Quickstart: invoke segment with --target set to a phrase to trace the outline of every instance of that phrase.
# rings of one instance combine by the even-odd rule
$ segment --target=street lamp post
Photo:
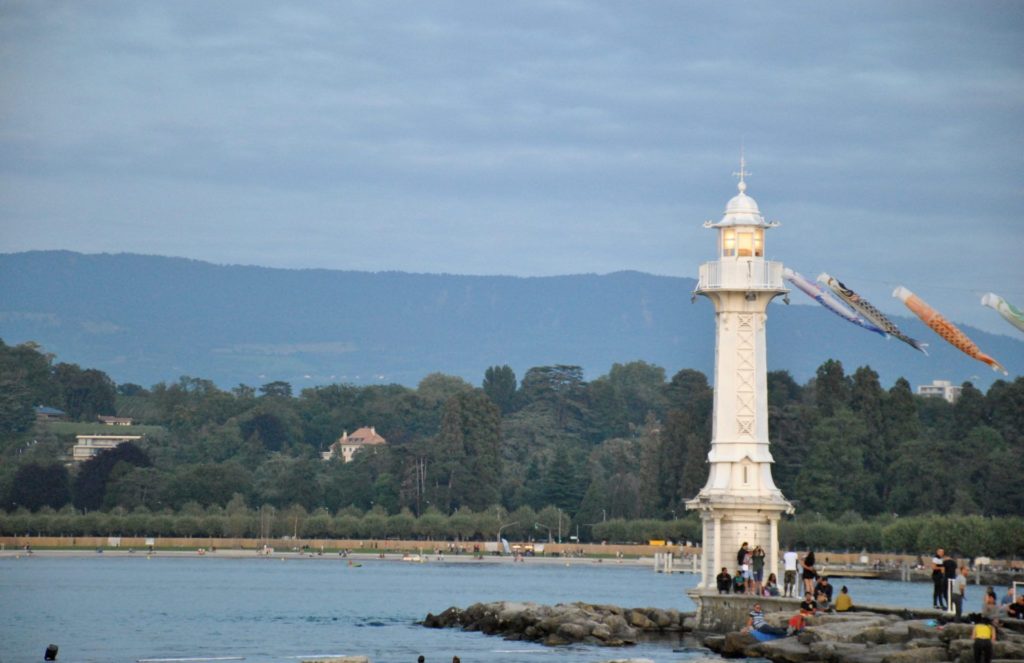
[[[500,525],[499,526],[497,532],[497,543],[499,547],[499,552],[501,549],[501,533],[503,529],[519,524],[517,520],[516,521]]]

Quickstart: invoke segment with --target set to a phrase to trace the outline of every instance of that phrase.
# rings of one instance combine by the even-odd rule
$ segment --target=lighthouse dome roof
[[[741,179],[738,185],[739,193],[729,200],[726,206],[725,213],[720,222],[705,224],[714,227],[748,226],[771,227],[773,224],[767,222],[761,213],[755,199],[745,193],[746,183]]]

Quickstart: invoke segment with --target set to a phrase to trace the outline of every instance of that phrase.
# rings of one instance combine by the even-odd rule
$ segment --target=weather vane
[[[740,170],[731,174],[739,178],[739,187],[742,192],[746,188],[745,181],[745,176],[750,176],[752,173],[745,171],[745,157],[743,148],[741,148]]]

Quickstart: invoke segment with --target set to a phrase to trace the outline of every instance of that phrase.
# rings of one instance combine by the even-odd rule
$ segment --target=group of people
[[[974,659],[975,663],[989,663],[992,659],[995,640],[1003,618],[1024,620],[1024,592],[1015,598],[1013,586],[1009,587],[1002,600],[997,603],[996,593],[993,587],[988,586],[984,598],[981,616],[971,615],[974,625],[972,630],[973,648]]]
[[[931,561],[933,588],[933,608],[943,610],[949,610],[950,600],[958,618],[962,615],[963,601],[966,591],[968,569],[964,567],[959,569],[956,560],[949,556],[943,548],[938,548]]]
[[[816,595],[809,591],[805,593],[798,612],[789,619],[786,627],[769,625],[765,619],[763,609],[760,603],[754,603],[750,612],[747,624],[747,629],[770,635],[781,637],[796,634],[805,627],[805,618],[823,612],[844,612],[853,610],[853,603],[847,587],[843,586],[834,604],[832,604],[832,586],[828,583],[826,578],[821,578],[825,586],[819,585],[819,590]]]
[[[784,574],[784,587],[779,589],[776,573],[769,573],[767,580],[764,580],[766,551],[759,545],[750,548],[748,542],[743,542],[736,555],[737,567],[735,574],[731,574],[725,566],[715,578],[719,593],[751,594],[759,596],[774,596],[797,597],[797,576],[801,576],[804,593],[810,592],[816,600],[821,580],[828,588],[827,595],[830,602],[832,597],[832,589],[827,580],[820,577],[815,568],[815,553],[811,550],[802,560],[792,549],[783,554]]]

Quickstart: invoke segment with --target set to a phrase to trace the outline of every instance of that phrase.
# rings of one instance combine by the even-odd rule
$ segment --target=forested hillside
[[[515,523],[508,535],[531,535],[538,523],[580,526],[582,537],[616,519],[678,519],[680,535],[699,536],[683,505],[705,482],[713,394],[704,373],[686,368],[669,377],[661,367],[642,362],[612,365],[606,374],[587,382],[578,366],[556,365],[532,367],[520,378],[506,365],[488,367],[476,384],[435,372],[415,387],[335,384],[294,391],[291,384],[279,381],[227,391],[200,377],[153,385],[116,384],[102,372],[58,362],[31,344],[0,348],[0,496],[7,510],[74,510],[111,515],[117,528],[158,513],[157,527],[175,528],[168,513],[188,513],[191,532],[206,515],[225,528],[227,513],[269,507],[295,514],[295,527],[316,515],[323,527],[371,513],[381,520],[462,517],[467,535],[487,530],[474,516]],[[777,484],[797,506],[797,519],[897,518],[928,513],[998,516],[1024,515],[1019,479],[1024,475],[1024,379],[996,382],[984,393],[967,383],[957,404],[915,396],[904,379],[885,390],[869,366],[848,371],[830,359],[803,385],[780,370],[769,374],[770,426]],[[94,422],[96,414],[118,414],[152,427],[139,444],[125,444],[69,470],[65,464],[74,438],[65,425],[35,424],[32,407],[37,402],[60,407],[82,422]],[[357,453],[352,463],[320,460],[319,453],[343,433],[362,426],[374,426],[388,444]]]
[[[702,298],[690,303],[695,280],[629,272],[533,278],[281,269],[215,265],[192,260],[138,255],[85,255],[68,252],[32,252],[0,256],[0,337],[13,344],[33,340],[67,361],[102,370],[117,381],[149,385],[177,380],[181,375],[202,376],[224,389],[281,380],[300,388],[336,383],[417,385],[426,375],[439,371],[476,383],[489,365],[509,365],[521,376],[534,366],[567,364],[581,367],[587,381],[606,373],[613,364],[639,360],[664,367],[670,375],[683,368],[713,371],[714,317],[712,306]],[[971,381],[986,389],[996,374],[947,344],[914,318],[892,316],[909,335],[931,342],[928,356],[845,323],[796,291],[790,307],[777,300],[768,309],[768,369],[788,371],[799,383],[809,380],[824,361],[835,358],[848,366],[871,365],[887,388],[902,376],[915,386],[936,380]],[[1024,374],[1024,341],[964,327],[973,339],[1008,368],[1012,376]],[[905,312],[894,299],[876,303],[889,312]],[[978,305],[978,316],[997,315]]]

